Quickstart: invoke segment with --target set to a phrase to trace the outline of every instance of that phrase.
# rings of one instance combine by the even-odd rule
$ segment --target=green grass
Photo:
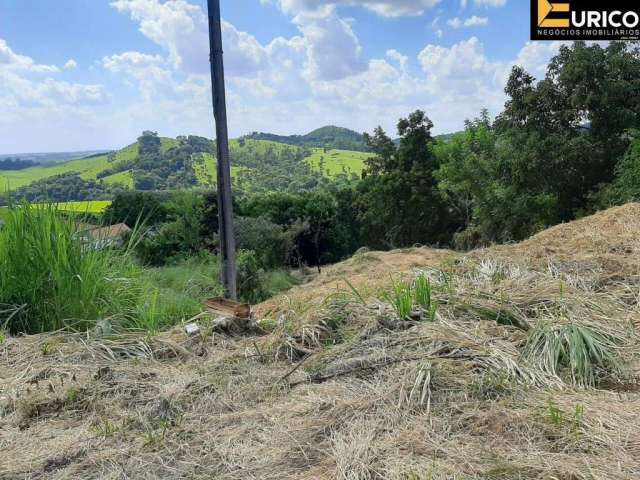
[[[139,266],[133,255],[136,240],[141,237],[135,228],[130,242],[121,249],[96,250],[92,245],[83,243],[75,233],[74,221],[65,217],[55,205],[32,205],[24,203],[17,207],[2,209],[5,224],[0,228],[0,332],[7,330],[13,333],[38,333],[63,329],[83,331],[108,324],[144,330],[152,334],[186,320],[202,312],[205,299],[222,294],[218,257],[207,254],[191,258],[163,268],[144,268]],[[239,272],[241,278],[250,278],[251,291],[241,292],[241,295],[253,294],[255,287],[259,286],[260,295],[259,301],[291,287],[296,282],[288,272],[276,270],[264,272],[253,264],[247,266],[240,261]]]
[[[326,152],[321,148],[315,148],[312,155],[304,160],[315,170],[322,173],[328,177],[335,177],[341,174],[354,174],[360,177],[365,167],[365,161],[373,155],[369,153],[343,150],[329,150]]]
[[[61,211],[78,213],[93,214],[102,214],[112,202],[110,201],[79,201],[75,202],[65,202],[54,204],[55,208]]]
[[[429,278],[423,273],[415,279],[413,286],[414,296],[415,303],[422,308],[428,321],[435,321],[438,307],[436,302],[433,297],[433,289]]]
[[[110,185],[119,184],[129,188],[134,188],[134,181],[133,174],[131,170],[126,171],[121,172],[105,177],[102,179],[105,183]]]
[[[214,155],[207,153],[199,153],[193,159],[193,166],[196,177],[200,186],[209,187],[214,187],[217,183],[217,162]],[[232,179],[235,179],[244,172],[246,173],[249,169],[241,167],[235,165],[231,165],[231,175]]]
[[[391,304],[397,316],[401,320],[407,320],[409,319],[413,309],[413,297],[411,285],[409,282],[403,281],[397,281],[393,280],[391,290],[385,295],[385,299]]]
[[[99,251],[82,244],[76,236],[73,223],[61,217],[53,206],[32,206],[25,203],[16,208],[9,209],[4,225],[0,230],[0,326],[12,332],[36,333],[69,328],[79,330],[90,328],[102,319],[117,317],[123,321],[134,311],[141,292],[138,271],[133,262],[128,251],[103,250]]]

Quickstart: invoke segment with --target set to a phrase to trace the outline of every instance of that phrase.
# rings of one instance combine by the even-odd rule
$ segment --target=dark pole
[[[222,279],[226,297],[237,300],[236,263],[231,183],[229,149],[226,108],[220,8],[220,0],[208,0],[209,27],[211,74],[214,116],[216,129],[218,210],[221,252]]]

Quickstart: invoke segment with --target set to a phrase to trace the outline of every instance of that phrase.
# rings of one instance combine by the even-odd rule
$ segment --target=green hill
[[[368,147],[363,135],[350,129],[333,126],[326,126],[315,130],[305,135],[297,135],[285,136],[268,133],[255,132],[243,138],[258,140],[267,140],[292,145],[309,147],[339,149],[357,151],[368,151]]]
[[[108,200],[122,189],[153,190],[184,189],[216,186],[215,142],[202,137],[161,138],[152,132],[145,132],[141,138],[145,146],[141,149],[140,140],[120,150],[46,166],[42,165],[21,170],[0,172],[0,190],[33,201],[69,201]],[[288,191],[293,192],[310,190],[324,182],[360,176],[366,159],[370,154],[359,151],[311,147],[244,137],[230,141],[231,168],[235,191],[240,192]],[[323,138],[327,131],[316,133],[316,138]]]

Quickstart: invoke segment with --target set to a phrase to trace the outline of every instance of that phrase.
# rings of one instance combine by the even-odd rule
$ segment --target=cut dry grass
[[[200,319],[202,335],[188,337],[180,328],[151,337],[129,333],[107,337],[65,334],[7,337],[0,345],[0,479],[139,478],[306,480],[352,479],[429,480],[628,480],[640,478],[640,391],[638,387],[638,344],[634,326],[639,322],[637,259],[618,253],[618,278],[612,283],[605,243],[634,247],[640,236],[640,224],[633,235],[599,232],[596,245],[587,246],[580,230],[576,235],[579,247],[570,255],[572,236],[559,231],[565,251],[561,259],[528,257],[522,245],[495,248],[452,259],[451,253],[414,249],[404,252],[366,253],[376,261],[350,261],[332,267],[312,281],[257,307],[266,334],[231,337],[212,332],[205,318]],[[390,286],[389,273],[409,284],[422,274],[430,280],[432,300],[438,304],[438,322],[401,321],[388,301],[380,301],[382,290]],[[629,218],[625,209],[614,211],[618,217]],[[599,228],[593,219],[585,219],[591,228]]]

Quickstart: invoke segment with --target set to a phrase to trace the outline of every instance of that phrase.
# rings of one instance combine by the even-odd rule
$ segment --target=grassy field
[[[199,185],[206,187],[211,187],[217,185],[217,179],[216,175],[217,167],[217,162],[215,156],[208,153],[198,154],[198,158],[194,158],[193,166]],[[243,171],[247,171],[248,169],[234,165],[231,165],[231,175],[232,179],[237,178]]]
[[[68,202],[60,203],[56,204],[57,209],[62,211],[82,213],[100,214],[113,202],[109,201],[81,201],[77,202]]]
[[[85,319],[102,318],[115,308],[130,307],[126,315],[115,315],[82,334],[63,332],[15,336],[6,331],[0,339],[0,429],[4,443],[0,463],[1,478],[146,478],[325,480],[472,480],[628,480],[639,477],[637,416],[640,410],[637,285],[637,254],[640,250],[640,204],[630,204],[545,231],[522,243],[497,246],[463,254],[427,248],[411,248],[387,252],[363,251],[347,261],[327,267],[311,280],[252,308],[259,328],[236,334],[212,314],[191,315],[204,309],[202,300],[219,292],[216,262],[203,258],[181,265],[127,274],[96,255],[69,270],[65,255],[33,256],[34,247],[51,240],[50,228],[27,236],[0,234],[0,253],[5,252],[0,303],[18,305],[3,314],[15,323],[16,314],[26,319],[24,304],[38,309],[32,317],[40,320],[53,304],[68,318],[77,318],[87,274],[99,287],[86,293],[101,308]],[[71,277],[73,288],[57,289],[50,281]],[[49,293],[50,302],[31,301],[32,291]],[[184,328],[186,322],[198,324],[199,334],[189,335]],[[37,271],[25,279],[23,262]]]
[[[111,201],[80,201],[78,202],[65,202],[56,204],[55,206],[58,210],[66,212],[71,212],[83,214],[102,214],[111,203]],[[9,207],[0,207],[0,220],[5,220],[9,217],[10,213]]]
[[[329,150],[326,152],[320,148],[316,148],[312,155],[304,160],[311,165],[314,170],[319,171],[329,177],[334,177],[341,174],[354,174],[359,177],[364,169],[366,159],[372,156],[370,153],[342,150]]]
[[[103,181],[108,184],[119,184],[129,188],[134,188],[134,183],[133,174],[131,170],[126,171],[117,173],[103,178]]]

